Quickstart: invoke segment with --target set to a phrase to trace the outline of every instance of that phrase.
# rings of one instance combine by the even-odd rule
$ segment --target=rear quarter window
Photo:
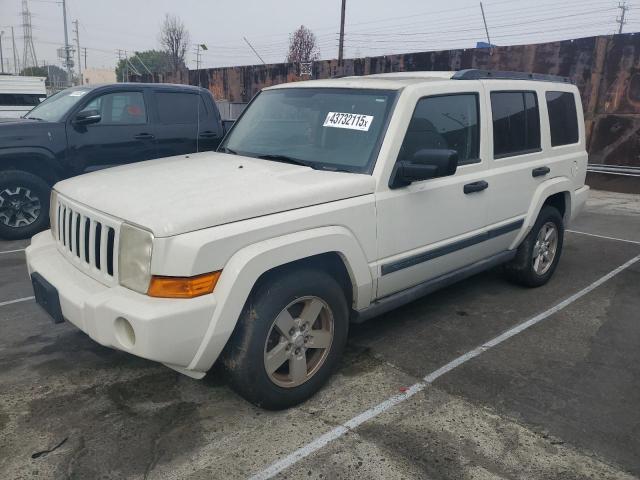
[[[551,136],[551,144],[553,147],[578,143],[579,138],[579,134],[575,94],[570,92],[548,91],[545,94],[549,119],[549,123]]]
[[[158,119],[161,124],[196,124],[198,121],[198,108],[201,108],[199,113],[201,122],[206,116],[206,109],[201,96],[193,93],[171,92],[155,92],[156,106],[158,114]]]

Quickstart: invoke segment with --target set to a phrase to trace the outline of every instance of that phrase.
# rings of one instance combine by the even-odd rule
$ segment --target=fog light
[[[122,317],[118,317],[115,321],[114,326],[117,340],[126,348],[131,349],[135,345],[136,339],[135,332],[130,322],[126,319]]]

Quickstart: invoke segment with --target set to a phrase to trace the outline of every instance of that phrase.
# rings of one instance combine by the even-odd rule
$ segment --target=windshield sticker
[[[69,94],[70,97],[78,97],[82,96],[88,92],[86,91],[74,91]]]
[[[323,127],[328,127],[349,129],[363,131],[368,131],[375,116],[349,113],[333,112],[328,112]]]

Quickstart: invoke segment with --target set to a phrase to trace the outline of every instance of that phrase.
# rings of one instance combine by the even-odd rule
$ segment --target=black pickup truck
[[[50,187],[59,180],[106,167],[163,157],[216,149],[224,134],[225,127],[213,97],[207,89],[182,85],[121,83],[108,85],[75,87],[60,92],[48,98],[20,119],[0,119],[0,238],[9,239],[27,238],[47,227]]]

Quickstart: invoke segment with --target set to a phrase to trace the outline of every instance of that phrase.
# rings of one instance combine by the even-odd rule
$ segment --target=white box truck
[[[46,77],[23,76],[9,75],[0,75],[0,118],[18,118],[23,116],[47,97],[45,82]]]

